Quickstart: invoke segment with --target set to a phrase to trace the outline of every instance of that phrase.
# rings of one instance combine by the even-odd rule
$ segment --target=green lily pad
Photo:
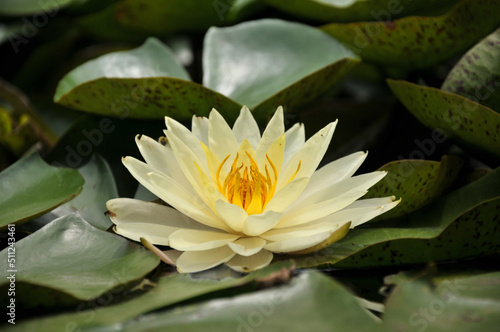
[[[78,2],[80,0],[63,0],[51,1],[29,0],[3,0],[0,9],[0,15],[15,16],[20,16],[38,13],[44,13],[41,15],[45,15],[47,19],[54,16],[58,11],[74,2]]]
[[[381,325],[376,317],[363,308],[358,300],[345,288],[337,282],[315,271],[308,271],[291,280],[288,284],[230,298],[209,301],[164,312],[159,312],[148,315],[139,320],[131,320],[120,325],[120,331],[183,331],[187,332],[194,331],[302,331],[306,330],[317,331],[343,331],[378,332]],[[109,327],[100,331],[112,331],[115,327]]]
[[[105,159],[98,155],[93,155],[90,160],[86,165],[79,168],[78,170],[85,180],[85,184],[82,191],[79,196],[65,204],[52,211],[55,215],[62,216],[72,213],[77,213],[86,221],[98,229],[105,230],[109,228],[112,224],[109,217],[104,214],[107,210],[106,206],[106,202],[110,199],[118,197],[116,186],[111,170]]]
[[[323,22],[343,22],[366,21],[388,21],[400,17],[406,16],[417,11],[427,9],[430,7],[436,8],[457,2],[460,0],[441,0],[437,4],[435,0],[422,0],[418,1],[406,0],[393,1],[381,0],[290,0],[286,1],[278,0],[265,0],[265,2],[285,12],[301,17]]]
[[[388,173],[385,178],[372,187],[369,191],[363,198],[371,198],[392,195],[402,198],[402,202],[395,208],[383,214],[373,221],[383,220],[402,216],[414,211],[424,206],[438,197],[452,184],[458,175],[463,163],[462,159],[454,156],[443,156],[441,162],[430,161],[426,160],[405,160],[395,161],[385,165],[378,169],[380,171],[387,171]],[[430,139],[427,141],[422,141],[422,148],[430,150],[434,148],[436,142]]]
[[[393,291],[386,304],[386,311],[383,316],[384,330],[389,331],[424,331],[435,332],[447,330],[452,330],[457,332],[476,331],[493,331],[497,329],[500,323],[500,294],[498,286],[500,282],[500,272],[462,278],[451,278],[435,286],[425,279],[404,282]]]
[[[199,31],[203,31],[212,26],[234,23],[234,19],[244,16],[245,11],[253,12],[253,9],[258,7],[250,6],[242,1],[228,0],[220,1],[190,0],[179,1],[171,0],[123,0],[118,3],[116,9],[116,18],[119,24],[125,27],[158,35],[163,35],[181,31],[192,32]],[[237,13],[231,13],[236,9],[233,8],[237,2]]]
[[[350,231],[344,238],[325,249],[312,254],[306,257],[294,257],[299,267],[324,266],[334,265],[338,267],[361,268],[380,266],[390,266],[417,263],[423,263],[433,260],[444,260],[466,258],[494,252],[500,248],[500,230],[497,226],[498,222],[500,205],[500,167],[474,182],[434,201],[425,207],[399,219],[394,220],[390,225],[383,225],[379,223],[369,228],[356,228]]]
[[[235,119],[241,106],[216,92],[190,81],[189,75],[178,61],[172,51],[156,39],[150,38],[139,48],[129,51],[111,53],[85,63],[67,74],[59,83],[54,98],[56,102],[66,106],[93,113],[122,118],[161,118],[165,116],[170,116],[183,120],[190,119],[193,114],[208,115],[209,111],[214,107],[230,119]]]
[[[0,201],[0,229],[11,223],[19,223],[28,221],[51,210],[78,195],[82,190],[84,183],[83,177],[75,170],[50,166],[44,162],[36,152],[16,162],[0,174],[0,186],[2,193]]]
[[[130,320],[142,314],[183,301],[226,289],[238,287],[252,283],[256,286],[260,280],[273,276],[291,268],[292,264],[288,261],[274,264],[241,278],[226,278],[222,280],[202,279],[195,279],[187,274],[175,274],[161,278],[157,282],[152,284],[153,288],[143,294],[133,298],[128,301],[104,307],[96,308],[85,306],[79,312],[31,320],[17,325],[9,331],[21,331],[25,332],[42,330],[53,331],[65,330],[68,326],[77,327],[82,331],[93,331],[97,329],[109,327],[124,321]],[[92,313],[93,320],[89,321],[87,316]]]
[[[415,117],[426,126],[438,129],[468,148],[500,159],[500,114],[489,108],[461,96],[430,87],[421,86],[405,81],[400,81],[388,80],[388,85],[396,96]]]
[[[484,39],[467,52],[451,71],[442,86],[442,90],[463,96],[500,112],[500,94],[495,90],[499,88],[500,76],[500,29],[498,29]]]
[[[118,236],[97,229],[86,222],[78,216],[73,214],[57,219],[31,235],[19,241],[15,245],[16,252],[15,263],[16,292],[19,296],[15,301],[21,301],[37,302],[29,293],[23,295],[23,285],[27,285],[30,291],[32,287],[56,290],[80,300],[89,300],[95,298],[117,286],[139,279],[156,267],[159,262],[158,257],[144,248]],[[7,285],[8,268],[2,268],[0,274],[2,282],[0,286],[3,290]],[[2,264],[7,263],[8,247],[0,253]],[[42,298],[38,302],[43,302]]]
[[[301,24],[272,19],[265,19],[256,21],[246,22],[229,28],[210,28],[205,38],[203,60],[204,75],[203,82],[204,86],[219,92],[241,104],[249,107],[257,117],[266,117],[280,104],[290,108],[294,108],[304,105],[317,97],[339,81],[359,60],[355,54],[330,37],[314,28]]]
[[[500,11],[500,2],[493,0],[464,0],[449,12],[441,16],[433,17],[415,16],[403,18],[391,21],[361,22],[342,24],[336,23],[325,25],[321,29],[354,50],[366,61],[388,66],[396,66],[410,69],[427,67],[448,59],[464,51],[493,30],[497,28],[500,23],[500,16],[490,14]]]

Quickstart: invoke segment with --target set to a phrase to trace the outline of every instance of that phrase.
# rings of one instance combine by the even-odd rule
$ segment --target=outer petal
[[[305,129],[303,124],[297,123],[291,128],[285,132],[286,138],[286,142],[284,154],[284,163],[286,163],[302,146],[305,142]]]
[[[339,228],[343,223],[337,223],[325,221],[325,222],[311,224],[277,229],[272,229],[267,232],[259,236],[269,242],[275,242],[284,241],[290,239],[296,239],[304,237],[307,237],[325,232],[332,232]]]
[[[250,236],[257,236],[265,232],[274,227],[280,220],[283,214],[278,212],[272,211],[268,211],[262,214],[251,215],[247,218],[244,224],[243,229],[243,234]]]
[[[215,249],[203,251],[186,251],[178,258],[176,263],[178,271],[182,273],[188,273],[197,272],[209,269],[218,265],[226,262],[236,255],[234,251],[227,246],[223,246]]]
[[[206,145],[208,146],[209,144],[208,136],[209,124],[208,118],[204,117],[201,117],[193,115],[192,122],[192,133],[202,142]]]
[[[250,256],[258,253],[264,246],[267,242],[265,240],[258,237],[250,237],[248,238],[241,238],[235,241],[228,244],[229,247],[238,254],[242,256]]]
[[[233,132],[222,116],[213,108],[209,117],[209,146],[211,150],[215,153],[219,160],[223,160],[227,156],[236,153],[238,149],[238,145],[237,141]]]
[[[302,200],[310,195],[333,185],[351,177],[365,160],[367,155],[367,153],[360,151],[334,161],[326,165],[313,173],[308,184],[300,198]]]
[[[199,222],[211,227],[222,229],[226,231],[230,230],[205,204],[201,199],[197,198],[199,196],[188,196],[187,193],[170,189],[176,185],[172,180],[165,176],[157,173],[148,173],[147,177],[157,193],[157,195],[169,204],[184,214]]]
[[[258,125],[250,111],[246,106],[243,106],[238,117],[235,122],[232,130],[236,139],[238,144],[241,144],[245,139],[249,141],[253,148],[256,149],[259,143],[261,137],[260,132]]]
[[[222,200],[217,200],[215,203],[216,210],[219,215],[230,228],[237,232],[242,232],[244,223],[248,216],[247,212],[239,206]]]
[[[214,229],[201,224],[186,216],[172,208],[155,203],[126,198],[110,199],[106,204],[107,208],[110,213],[110,217],[115,226],[115,232],[123,236],[136,241],[140,241],[140,237],[144,237],[150,242],[154,244],[165,245],[169,245],[168,238],[172,233],[181,229],[202,230],[209,231]]]
[[[272,252],[276,253],[280,253],[293,252],[303,250],[314,246],[324,241],[331,235],[332,231],[325,231],[321,232],[307,236],[295,238],[286,239],[282,241],[272,242],[267,244],[264,248]]]
[[[242,272],[247,273],[255,270],[260,269],[268,265],[272,261],[273,255],[272,253],[266,250],[261,250],[260,252],[254,255],[250,256],[243,256],[239,255],[235,256],[229,261],[225,264],[230,268],[238,272]]]
[[[269,122],[256,149],[257,162],[260,166],[265,160],[265,156],[269,148],[275,141],[279,137],[284,134],[283,109],[280,105],[277,110]]]
[[[278,189],[281,189],[289,180],[296,171],[299,164],[301,165],[299,172],[296,174],[296,178],[306,177],[309,178],[314,172],[318,166],[326,151],[333,135],[337,122],[337,121],[327,125],[308,140],[289,160],[283,167],[283,170],[280,176],[278,184]]]
[[[147,136],[143,135],[142,136],[136,135],[136,143],[146,163],[160,172],[166,174],[177,181],[184,188],[189,191],[193,191],[191,185],[185,176],[176,160],[171,147],[168,145],[163,145]]]
[[[174,135],[188,147],[197,157],[199,161],[199,165],[205,169],[206,169],[206,165],[205,154],[201,146],[199,138],[196,136],[189,130],[181,124],[172,118],[166,117],[165,120],[170,136]]]
[[[230,242],[237,240],[240,236],[223,232],[202,230],[196,230],[182,229],[171,234],[169,238],[169,246],[177,250],[184,251],[202,251],[209,250],[225,246]]]

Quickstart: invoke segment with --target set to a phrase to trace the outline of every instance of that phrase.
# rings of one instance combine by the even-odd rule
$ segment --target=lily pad
[[[202,279],[195,279],[188,274],[175,274],[161,278],[156,282],[150,284],[153,288],[142,294],[125,302],[112,305],[106,307],[94,308],[90,306],[83,306],[79,312],[31,320],[18,324],[9,331],[21,331],[25,332],[45,330],[50,331],[62,331],[70,327],[79,329],[83,331],[93,331],[110,327],[123,321],[131,320],[142,314],[183,301],[226,289],[238,287],[252,283],[254,287],[259,285],[259,280],[266,280],[289,270],[293,264],[289,262],[279,262],[241,278],[227,278],[222,280]],[[92,313],[92,321],[87,320]]]
[[[59,0],[51,1],[29,0],[3,0],[0,9],[0,15],[15,16],[21,16],[30,14],[41,13],[48,17],[53,17],[58,11],[74,2],[78,2],[80,0]]]
[[[0,174],[0,186],[2,194],[0,201],[0,229],[11,223],[19,223],[28,221],[51,210],[78,195],[82,190],[84,183],[83,177],[75,170],[50,166],[44,162],[37,153],[33,153],[12,165]]]
[[[286,1],[278,0],[265,0],[265,2],[285,12],[301,17],[323,22],[343,22],[366,21],[388,21],[400,17],[406,16],[417,11],[427,9],[430,7],[436,8],[457,2],[460,0],[441,0],[437,4],[435,0],[422,0],[418,1],[406,0],[393,1],[381,0],[290,0]]]
[[[350,231],[344,238],[325,249],[312,254],[307,257],[294,257],[299,267],[324,266],[334,265],[338,267],[361,268],[380,266],[389,266],[419,263],[424,263],[430,260],[444,260],[466,258],[494,252],[500,248],[500,240],[498,224],[500,204],[500,167],[474,182],[434,201],[425,207],[399,219],[396,219],[388,225],[378,223],[369,228],[356,228]]]
[[[55,215],[62,216],[72,213],[76,213],[93,226],[102,230],[108,229],[112,224],[109,217],[105,215],[106,210],[106,201],[113,198],[117,198],[118,194],[116,189],[116,185],[110,168],[106,161],[99,155],[93,155],[90,160],[86,165],[79,168],[78,170],[85,180],[85,184],[83,189],[78,197],[52,211]]]
[[[342,43],[350,47],[366,61],[388,66],[395,66],[409,69],[418,68],[424,68],[436,64],[461,53],[474,44],[481,38],[497,28],[500,23],[500,16],[490,14],[500,11],[500,2],[493,0],[464,0],[458,4],[449,12],[441,16],[434,17],[416,16],[406,17],[395,20],[371,22],[360,22],[344,24],[332,23],[320,28]]]
[[[16,276],[16,292],[20,292],[17,301],[22,301],[21,296],[24,284],[37,288],[49,288],[67,294],[79,300],[89,300],[95,298],[117,286],[139,279],[156,267],[159,262],[157,256],[138,245],[120,237],[97,229],[86,222],[78,216],[73,214],[57,219],[31,235],[17,242],[15,246],[16,252],[15,262]],[[8,270],[3,264],[7,263],[8,247],[0,253],[3,268],[0,273],[2,282],[0,285],[2,289],[8,284]],[[32,296],[28,293],[24,299],[34,303]],[[41,303],[44,299],[38,299]]]
[[[245,12],[252,13],[254,9],[259,8],[254,6],[249,6],[248,1],[220,0],[213,1],[197,0],[185,0],[180,2],[173,0],[125,0],[118,3],[116,9],[116,18],[119,24],[125,27],[158,35],[163,35],[180,31],[190,32],[199,31],[203,31],[212,26],[234,23],[234,19],[245,16]],[[237,10],[237,14],[232,12]],[[238,7],[234,8],[237,3]]]
[[[435,332],[447,330],[452,330],[457,332],[476,331],[494,331],[500,325],[500,295],[498,286],[500,282],[500,273],[496,272],[463,278],[451,278],[435,286],[425,279],[420,279],[413,281],[405,282],[398,286],[390,296],[386,304],[386,311],[383,317],[384,325],[384,330],[391,331],[397,330],[410,332],[417,331],[424,331]]]
[[[465,146],[477,152],[481,152],[500,159],[500,114],[489,108],[480,104],[458,95],[430,87],[421,86],[405,81],[400,81],[388,80],[388,85],[396,96],[415,117],[426,126],[438,129]]]
[[[241,106],[216,92],[190,81],[189,75],[178,61],[170,49],[155,38],[150,38],[140,47],[130,51],[111,53],[85,63],[67,74],[60,82],[57,88],[54,100],[62,105],[93,113],[123,118],[161,118],[165,116],[172,116],[179,119],[189,120],[193,114],[207,115],[212,107],[216,108],[227,118],[235,118]]]
[[[500,85],[500,29],[498,29],[484,39],[467,52],[451,71],[442,86],[442,90],[463,96],[500,112],[500,95],[497,90]]]
[[[203,65],[204,71],[203,85],[211,89],[217,91],[254,111],[255,116],[262,117],[269,115],[279,104],[291,108],[295,108],[303,105],[318,97],[341,79],[359,60],[357,56],[338,42],[317,29],[301,24],[272,19],[264,19],[243,23],[229,28],[211,28],[207,33],[204,43]]]
[[[395,161],[385,165],[378,169],[380,171],[387,171],[388,173],[385,178],[372,187],[369,191],[363,198],[371,198],[392,195],[402,198],[402,202],[395,208],[383,214],[374,221],[383,220],[402,216],[414,211],[424,206],[438,197],[452,184],[458,175],[463,163],[462,159],[454,156],[443,156],[441,162],[430,161],[426,160],[405,160]],[[431,139],[422,143],[422,147],[426,149],[430,149],[437,143]]]

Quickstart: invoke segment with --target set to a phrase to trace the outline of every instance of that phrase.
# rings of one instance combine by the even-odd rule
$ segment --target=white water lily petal
[[[224,246],[236,240],[241,236],[238,235],[230,234],[226,232],[199,230],[182,229],[171,234],[169,238],[169,246],[176,250],[185,251],[198,251],[209,250]]]
[[[245,106],[243,106],[238,117],[235,122],[233,126],[233,132],[238,144],[241,144],[245,139],[249,141],[253,148],[256,149],[260,141],[261,137],[259,128],[257,123],[251,113],[249,109]]]
[[[390,210],[396,206],[401,202],[401,198],[397,201],[394,195],[389,197],[365,199],[356,201],[343,209],[323,219],[332,222],[351,222],[351,228],[358,226]]]
[[[180,186],[184,187],[186,191],[190,191],[195,192],[179,166],[173,153],[172,148],[168,145],[163,145],[147,136],[143,135],[136,135],[136,143],[146,163],[160,172],[167,174],[178,182]]]
[[[228,231],[229,227],[219,219],[217,215],[210,209],[204,203],[197,195],[193,196],[189,196],[185,193],[181,192],[181,188],[176,188],[177,190],[171,189],[175,187],[175,182],[164,175],[152,172],[147,174],[147,177],[157,193],[157,196],[161,198],[166,202],[184,214],[197,221],[208,226]]]
[[[187,251],[182,254],[177,260],[177,268],[179,272],[184,273],[191,273],[206,270],[226,262],[236,255],[234,251],[227,246],[223,246],[215,249],[203,251]]]
[[[168,132],[170,136],[174,135],[188,147],[197,157],[199,162],[199,166],[206,170],[206,165],[205,154],[201,146],[200,141],[197,136],[180,123],[172,118],[165,117],[165,121],[168,129],[164,133]]]
[[[346,193],[340,196],[334,197],[309,206],[305,206],[301,209],[297,210],[293,207],[285,211],[282,219],[279,224],[276,225],[275,228],[289,227],[303,224],[320,219],[342,209],[352,203],[357,199],[366,194],[366,191],[356,191],[352,192]]]
[[[273,255],[272,253],[266,250],[261,250],[260,252],[254,255],[250,256],[246,256],[236,255],[225,264],[232,269],[238,272],[246,273],[260,269],[267,266],[272,261]]]
[[[284,228],[272,229],[267,232],[260,235],[261,238],[266,240],[269,242],[274,242],[283,241],[289,239],[294,239],[304,237],[309,237],[313,235],[325,232],[333,232],[343,225],[343,223],[332,222],[326,221],[322,221],[324,222],[290,227]]]
[[[279,222],[282,217],[282,213],[273,211],[268,211],[261,214],[254,215],[250,215],[245,221],[243,228],[243,234],[250,236],[257,236],[265,232],[274,227]]]
[[[263,163],[265,159],[266,154],[270,147],[275,141],[279,137],[284,134],[283,108],[280,106],[269,122],[267,126],[262,135],[262,137],[256,149],[257,161],[259,165]]]
[[[201,142],[208,146],[209,144],[208,134],[209,126],[209,122],[207,117],[200,117],[193,115],[192,120],[192,131],[193,133],[199,140]]]
[[[332,185],[328,186],[318,185],[318,190],[313,190],[316,188],[311,188],[306,192],[304,191],[295,204],[290,210],[290,212],[300,210],[317,203],[336,197],[347,194],[351,192],[366,191],[386,176],[387,172],[377,171],[348,178]]]
[[[229,155],[235,154],[238,149],[239,145],[232,130],[224,119],[217,111],[213,109],[210,114],[209,119],[209,147],[215,154],[219,160],[223,160]]]
[[[267,242],[265,240],[258,237],[250,237],[248,238],[241,238],[235,241],[227,244],[229,247],[238,254],[244,256],[250,256],[258,253],[264,246]]]
[[[106,205],[111,219],[115,226],[116,233],[139,242],[141,237],[145,237],[150,243],[161,245],[168,245],[168,238],[172,233],[181,229],[188,229],[209,231],[214,229],[197,222],[176,210],[159,204],[126,198],[118,198],[107,201]]]
[[[291,182],[278,191],[274,196],[269,202],[265,208],[264,212],[271,211],[275,211],[280,212],[284,210],[294,202],[300,195],[306,186],[308,182],[309,178],[299,178],[301,179],[296,179]]]
[[[230,228],[237,232],[242,232],[244,223],[248,216],[245,210],[239,206],[222,200],[217,200],[215,203],[216,210],[219,215]]]
[[[368,153],[360,151],[334,161],[324,166],[315,172],[312,175],[308,184],[300,198],[301,200],[304,199],[310,195],[333,185],[351,177],[365,160]]]
[[[332,233],[331,231],[326,231],[318,233],[309,236],[293,238],[275,242],[271,242],[265,245],[264,249],[268,250],[274,253],[285,253],[298,251],[306,249],[314,246],[324,241],[329,238]]]
[[[291,157],[299,150],[305,142],[305,130],[304,125],[300,123],[297,123],[285,132],[286,140],[284,155],[284,163],[286,164]]]

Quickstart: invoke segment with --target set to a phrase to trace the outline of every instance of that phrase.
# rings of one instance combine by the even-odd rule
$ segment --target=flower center
[[[264,168],[265,176],[260,170],[256,162],[248,152],[245,152],[248,157],[250,162],[250,166],[246,166],[242,163],[238,167],[238,161],[239,155],[237,153],[230,170],[223,182],[220,181],[220,174],[223,166],[229,158],[230,154],[223,160],[219,166],[216,174],[218,190],[227,198],[230,203],[235,204],[243,208],[249,215],[262,213],[265,207],[274,195],[276,189],[278,177],[278,173],[274,164],[266,153],[266,158],[272,170],[272,177],[266,164]],[[300,168],[300,161],[298,167],[288,182],[292,181]]]

